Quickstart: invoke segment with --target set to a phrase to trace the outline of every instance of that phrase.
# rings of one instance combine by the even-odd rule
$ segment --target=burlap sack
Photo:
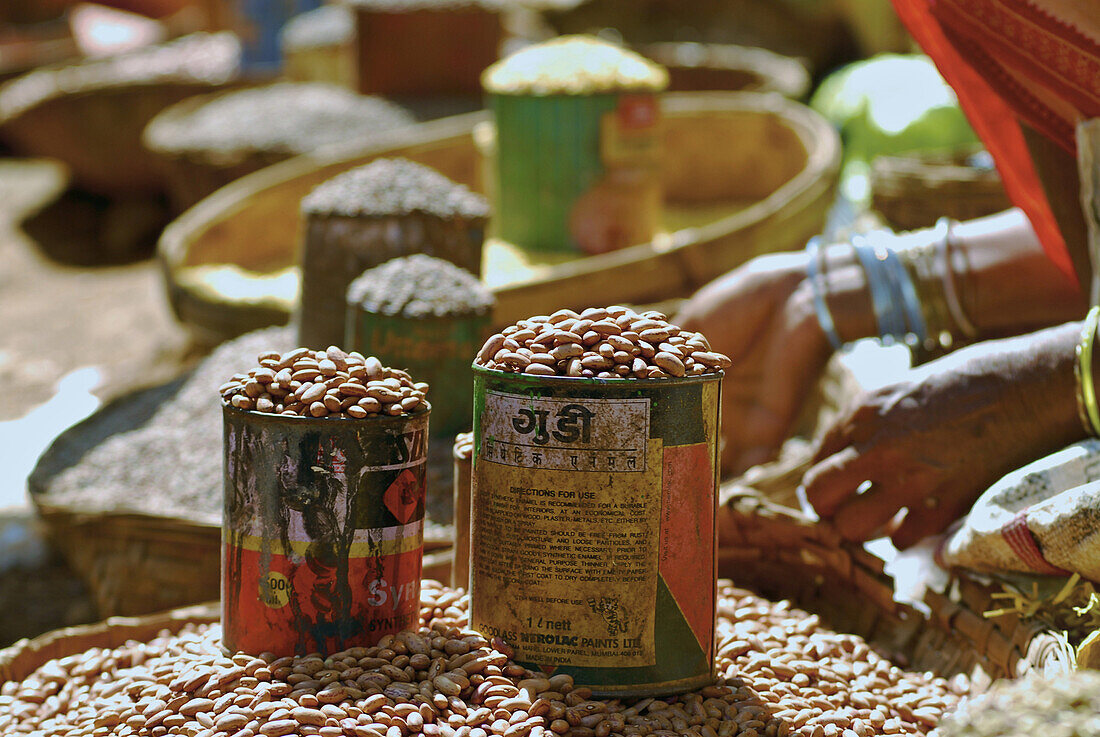
[[[957,530],[946,538],[938,556],[942,564],[989,572],[1019,572],[1060,575],[1076,572],[1093,581],[1100,581],[1100,440],[1089,440],[1074,445],[1022,468],[1004,477],[982,495]]]

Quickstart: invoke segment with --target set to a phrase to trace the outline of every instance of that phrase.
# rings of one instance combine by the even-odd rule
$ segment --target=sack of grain
[[[939,555],[942,564],[992,572],[1019,572],[1060,575],[1076,572],[1094,581],[1100,580],[1100,440],[1091,439],[1073,445],[1011,473],[996,483],[981,496],[959,528],[947,537]]]

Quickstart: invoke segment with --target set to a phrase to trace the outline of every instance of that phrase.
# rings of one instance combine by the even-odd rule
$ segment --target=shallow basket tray
[[[28,491],[50,539],[77,575],[87,584],[100,616],[136,616],[215,599],[220,593],[221,526],[218,520],[182,518],[127,510],[93,509],[78,503],[62,504],[51,502],[48,492],[52,479],[77,462],[81,456],[113,436],[139,428],[181,386],[182,378],[118,397],[55,438],[28,477]],[[451,447],[440,443],[431,463],[432,483],[440,486],[448,504],[451,494]],[[433,552],[450,545],[450,533],[443,519],[425,533],[425,573],[435,575]],[[148,490],[136,488],[131,493],[142,494]]]

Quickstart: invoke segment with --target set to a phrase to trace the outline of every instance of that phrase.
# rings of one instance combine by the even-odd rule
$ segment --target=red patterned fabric
[[[901,19],[955,91],[964,112],[994,158],[1012,202],[1025,211],[1051,259],[1069,276],[1075,277],[1069,255],[1030,158],[1018,120],[1022,120],[1071,153],[1075,153],[1074,128],[1079,120],[1100,117],[1100,0],[892,0]]]

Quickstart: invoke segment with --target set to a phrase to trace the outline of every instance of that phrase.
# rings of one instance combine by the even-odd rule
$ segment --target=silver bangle
[[[872,299],[872,304],[880,340],[886,342],[903,337],[906,333],[905,320],[901,310],[893,298],[893,290],[888,282],[888,278],[883,263],[868,239],[861,235],[852,236],[851,244],[864,270]]]
[[[824,268],[818,269],[818,258],[824,260],[820,237],[814,236],[807,244],[806,248],[808,256],[807,273],[807,279],[811,287],[815,312],[820,326],[835,351],[842,350],[843,344],[836,329],[835,324],[825,299],[825,294],[827,286]]]
[[[936,225],[937,229],[941,228],[945,231],[943,235],[937,242],[937,253],[942,260],[942,270],[940,274],[946,303],[952,319],[963,334],[972,340],[978,338],[979,332],[966,315],[961,305],[955,283],[953,270],[951,264],[951,249],[953,245],[953,228],[958,223],[947,218],[941,218]]]

